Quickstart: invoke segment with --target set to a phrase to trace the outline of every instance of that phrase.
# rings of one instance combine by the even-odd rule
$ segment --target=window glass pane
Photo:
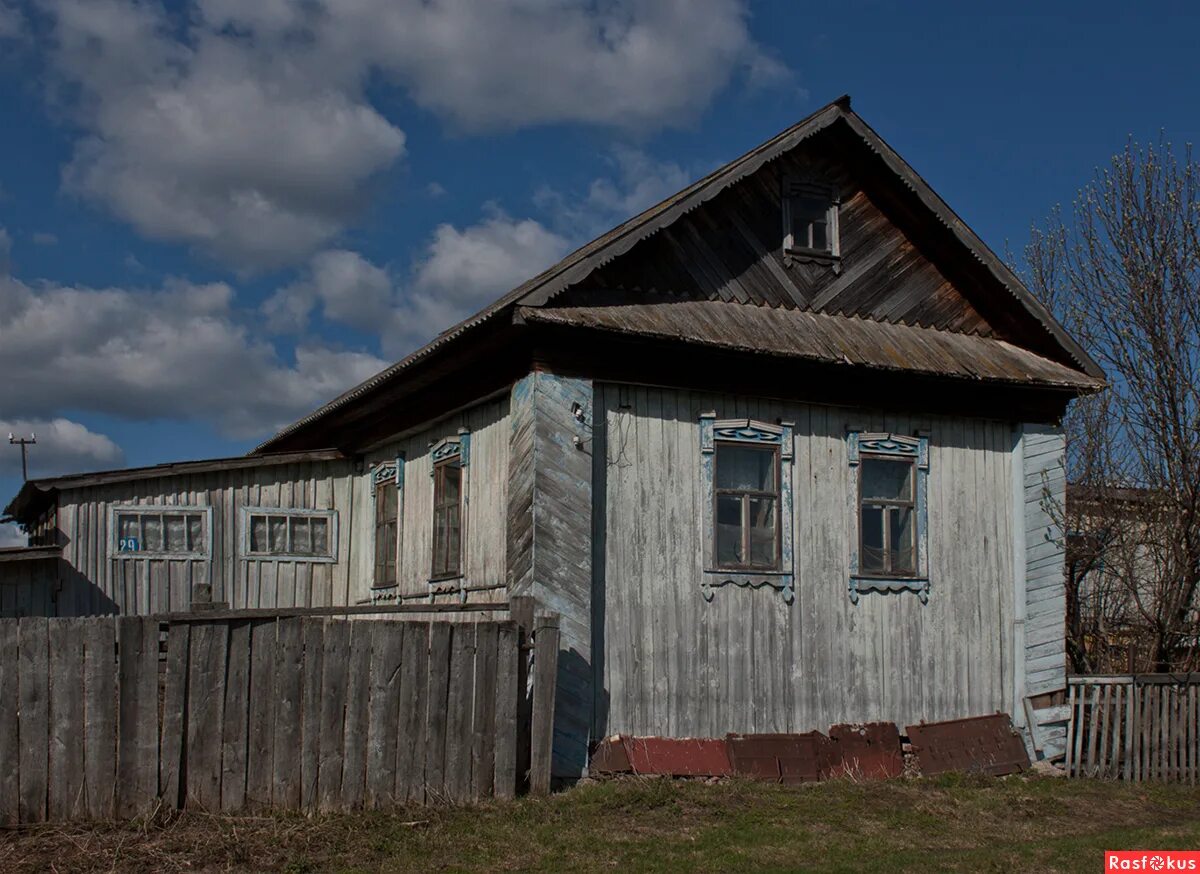
[[[281,554],[287,551],[287,517],[283,516],[268,516],[269,538],[269,552],[273,554]]]
[[[871,499],[906,501],[912,501],[912,478],[913,464],[910,460],[898,461],[880,459],[864,458],[861,463],[862,496],[864,500]]]
[[[142,515],[143,550],[161,552],[164,548],[162,517],[158,515]]]
[[[311,528],[307,517],[293,516],[289,518],[290,553],[300,555],[311,555],[312,549]]]
[[[880,573],[885,570],[884,555],[883,524],[883,508],[863,506],[861,516],[861,544],[860,567],[863,572],[870,573]]]
[[[829,247],[828,242],[826,221],[814,221],[811,225],[811,247],[817,250],[823,251],[827,251]]]
[[[142,547],[140,533],[139,519],[137,515],[131,514],[118,514],[117,522],[118,552],[133,552]]]
[[[189,551],[196,552],[203,552],[206,550],[205,537],[205,516],[197,514],[189,514],[187,517],[187,522],[189,533]]]
[[[750,523],[750,564],[759,567],[774,567],[777,559],[776,546],[776,537],[777,523],[775,498],[750,497],[749,501]]]
[[[377,521],[396,518],[398,509],[398,488],[393,480],[377,486],[375,497],[375,511]]]
[[[434,575],[440,575],[446,572],[448,538],[448,512],[444,509],[436,509],[434,515],[433,560],[432,566]]]
[[[719,566],[734,566],[744,564],[742,552],[742,499],[737,496],[728,496],[722,495],[717,497],[716,514],[716,560]]]
[[[173,514],[164,517],[166,533],[166,551],[172,553],[187,553],[186,538],[186,520],[183,515]]]
[[[252,515],[250,525],[250,551],[254,553],[263,553],[268,551],[267,540],[267,517],[262,515]]]
[[[388,554],[388,525],[377,526],[375,534],[375,553],[376,575],[376,585],[381,584],[386,581],[383,574],[387,562]]]
[[[913,522],[913,511],[909,508],[893,508],[889,511],[889,540],[891,555],[891,571],[898,574],[915,574],[915,526]]]
[[[312,551],[315,555],[327,556],[331,554],[328,539],[328,520],[324,518],[316,517],[311,519]]]
[[[770,492],[775,491],[775,451],[729,444],[716,444],[716,483],[718,488]]]
[[[460,507],[456,505],[449,508],[447,512],[447,521],[448,537],[446,565],[445,572],[450,573],[457,573],[461,568],[461,538]]]
[[[439,505],[446,506],[458,503],[460,498],[461,468],[455,463],[449,463],[439,467],[440,488],[438,498]]]

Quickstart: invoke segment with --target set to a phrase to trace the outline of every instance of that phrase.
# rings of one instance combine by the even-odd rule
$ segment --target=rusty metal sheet
[[[632,774],[632,767],[629,761],[622,738],[618,735],[601,741],[592,752],[589,759],[589,772],[597,775]]]
[[[998,776],[1028,770],[1030,764],[1024,743],[1012,726],[1010,716],[1006,714],[995,715],[908,726],[906,730],[918,760],[921,773],[928,776],[954,771],[974,772]]]
[[[902,776],[903,770],[903,755],[898,727],[893,722],[876,722],[861,724],[838,724],[830,727],[831,755],[830,776],[850,775],[871,779],[885,779]]]
[[[731,765],[735,773],[766,780],[788,783],[812,782],[822,779],[827,775],[830,762],[830,740],[818,731],[800,734],[730,734],[726,737]]]
[[[732,773],[725,741],[721,739],[694,738],[631,737],[626,736],[621,739],[633,773],[641,775],[697,776],[726,776]]]

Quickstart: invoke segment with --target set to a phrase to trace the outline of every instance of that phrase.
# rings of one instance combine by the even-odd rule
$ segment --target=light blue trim
[[[794,511],[793,472],[794,450],[794,427],[792,423],[769,424],[746,419],[717,420],[715,412],[706,412],[699,416],[703,510],[701,515],[705,568],[700,592],[705,601],[712,602],[717,589],[729,586],[744,588],[772,588],[778,590],[789,605],[795,601]],[[734,571],[717,569],[715,557],[713,506],[714,501],[715,449],[717,442],[737,442],[780,447],[780,497],[779,518],[781,542],[781,569],[774,571]]]
[[[861,593],[870,592],[896,592],[911,591],[917,594],[922,604],[927,604],[930,590],[928,547],[928,478],[930,453],[929,436],[921,434],[916,437],[852,429],[847,434],[848,463],[852,472],[849,499],[853,535],[850,550],[850,575],[848,593],[852,603],[857,604]],[[859,489],[860,464],[864,454],[878,456],[916,459],[916,478],[917,556],[917,575],[910,578],[880,578],[862,575],[858,547],[860,541],[861,509],[859,505]]]

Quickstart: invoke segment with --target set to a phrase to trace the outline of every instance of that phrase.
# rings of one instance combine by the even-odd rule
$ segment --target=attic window
[[[838,236],[838,198],[834,186],[824,183],[792,180],[785,183],[783,194],[784,250],[787,255],[812,256],[826,259],[839,257],[840,252]]]

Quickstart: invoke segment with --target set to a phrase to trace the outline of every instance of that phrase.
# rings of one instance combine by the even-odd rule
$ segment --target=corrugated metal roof
[[[379,387],[470,330],[519,305],[539,307],[570,286],[583,280],[595,269],[630,250],[634,245],[675,221],[679,217],[748,176],[808,138],[840,121],[848,124],[900,179],[993,277],[1009,290],[1015,301],[1031,315],[1080,366],[1083,371],[1102,380],[1104,372],[1068,334],[1003,263],[903,159],[851,110],[849,96],[843,96],[733,161],[566,256],[561,261],[511,291],[476,314],[443,332],[429,343],[286,428],[253,450],[262,453],[278,442]]]
[[[669,300],[660,302],[568,307],[520,307],[518,313],[529,323],[594,329],[653,338],[675,340],[719,348],[792,357],[820,362],[1016,384],[1067,388],[1086,391],[1103,386],[1103,381],[999,339],[798,310],[765,307],[720,301]]]
[[[317,450],[267,454],[168,463],[151,466],[102,471],[30,480],[24,483],[21,489],[5,509],[3,514],[16,518],[22,517],[30,505],[39,495],[48,496],[63,490],[115,483],[210,472],[265,467],[304,462],[341,460],[346,457],[337,449]]]

